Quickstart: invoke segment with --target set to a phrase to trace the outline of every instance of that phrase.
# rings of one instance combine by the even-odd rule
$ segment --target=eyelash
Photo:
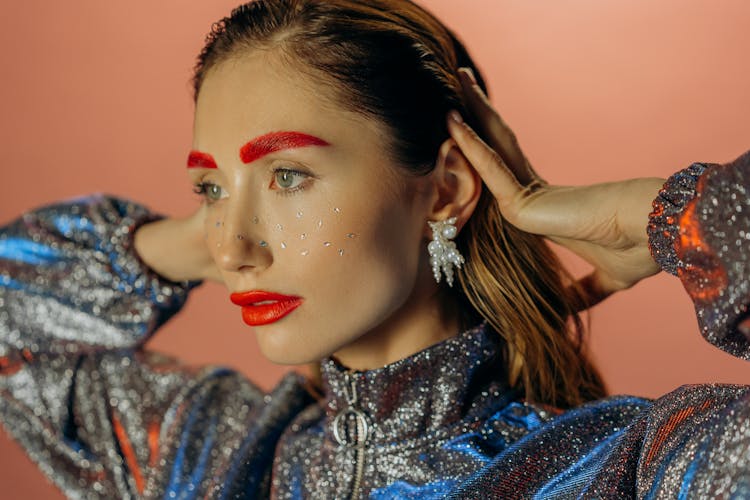
[[[288,168],[277,168],[272,171],[272,184],[275,184],[276,175],[280,173],[290,173],[294,176],[300,176],[304,178],[303,182],[296,187],[284,189],[285,188],[276,189],[277,195],[284,196],[290,196],[300,191],[302,191],[308,188],[308,183],[304,181],[313,177],[314,176],[306,172]],[[202,197],[205,202],[211,204],[219,200],[212,200],[207,197],[207,189],[211,186],[219,186],[211,182],[202,182],[202,181],[194,185],[193,192],[197,195]]]

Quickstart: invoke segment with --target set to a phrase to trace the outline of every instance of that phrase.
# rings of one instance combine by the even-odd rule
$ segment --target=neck
[[[435,344],[455,336],[461,328],[460,315],[455,299],[448,293],[441,293],[437,287],[432,287],[430,293],[421,296],[415,295],[385,322],[335,353],[333,357],[343,366],[356,371],[362,371],[376,369],[410,356]]]

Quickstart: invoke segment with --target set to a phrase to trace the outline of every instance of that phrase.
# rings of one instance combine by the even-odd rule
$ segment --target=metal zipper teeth
[[[345,375],[345,384],[344,393],[348,406],[339,416],[340,417],[351,411],[355,415],[356,427],[356,436],[354,466],[354,477],[351,491],[350,500],[357,500],[360,496],[360,492],[364,469],[364,459],[365,447],[368,436],[368,426],[364,415],[358,408],[358,397],[356,386],[351,379],[351,375],[348,371]],[[340,437],[338,430],[338,423],[334,420],[334,434],[340,445],[352,446],[350,443],[346,443]]]
[[[359,496],[362,478],[364,470],[364,455],[366,438],[364,425],[361,419],[357,417],[357,443],[355,451],[355,475],[352,487],[352,493],[350,499],[353,500],[357,500]]]

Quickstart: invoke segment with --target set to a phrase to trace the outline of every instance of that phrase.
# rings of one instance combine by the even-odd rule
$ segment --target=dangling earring
[[[433,222],[427,221],[433,233],[433,238],[428,245],[428,251],[430,255],[430,261],[435,279],[439,283],[441,280],[441,270],[445,275],[446,281],[451,288],[453,285],[454,271],[453,266],[460,268],[465,261],[457,248],[455,242],[450,241],[457,236],[458,231],[455,225],[457,218],[453,217],[446,220]]]

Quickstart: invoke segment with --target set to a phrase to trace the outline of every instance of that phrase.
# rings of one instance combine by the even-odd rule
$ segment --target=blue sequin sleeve
[[[13,363],[15,357],[43,352],[64,352],[69,354],[94,350],[132,347],[142,342],[181,307],[186,299],[190,284],[170,282],[158,276],[140,261],[133,248],[133,232],[139,225],[157,218],[141,205],[111,197],[93,196],[48,206],[28,213],[0,230],[0,347],[6,363]]]

